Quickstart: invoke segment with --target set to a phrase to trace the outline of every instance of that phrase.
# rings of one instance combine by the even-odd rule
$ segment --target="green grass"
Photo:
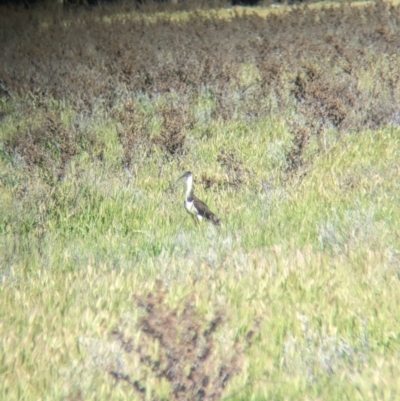
[[[214,374],[219,363],[235,356],[239,371],[227,385],[223,400],[396,400],[400,398],[400,244],[400,127],[395,123],[374,131],[340,132],[319,121],[308,131],[308,119],[300,115],[290,82],[296,77],[283,74],[280,104],[273,92],[253,106],[257,110],[268,110],[273,117],[249,118],[241,100],[256,102],[249,94],[261,80],[260,66],[240,61],[230,87],[234,118],[224,122],[216,117],[218,105],[211,89],[200,89],[198,99],[177,93],[125,96],[106,113],[100,107],[89,117],[68,107],[68,102],[35,96],[0,102],[0,207],[0,400],[91,400],[172,399],[170,384],[158,377],[140,358],[139,345],[148,338],[141,322],[146,313],[136,300],[165,291],[162,307],[181,317],[186,304],[193,303],[198,314],[193,320],[210,322],[221,313],[224,318],[216,333],[212,350]],[[357,70],[357,89],[367,100],[380,90],[387,93],[381,76],[395,76],[393,56],[366,53],[368,68]],[[194,173],[197,193],[223,221],[220,230],[206,223],[196,226],[183,208],[184,186],[175,180],[189,169]],[[183,129],[185,138],[181,152],[172,155],[156,142],[164,128],[172,125],[162,123],[162,111],[171,116],[167,123],[195,121]],[[292,169],[290,155],[303,128],[309,137],[297,169]],[[146,386],[146,394],[140,397],[126,381],[114,381],[110,371],[122,372]],[[162,344],[148,339],[147,351],[154,360],[162,360]],[[115,331],[131,338],[135,352],[128,353],[115,337]],[[327,59],[317,68],[334,74],[339,65]],[[216,15],[227,19],[247,11],[238,7],[234,11],[220,10]],[[62,158],[65,146],[74,145],[75,151],[64,165]],[[179,12],[173,18],[183,21],[203,13]],[[133,18],[145,18],[150,22],[170,14],[158,13],[145,17],[136,13]],[[277,9],[252,9],[257,13],[284,13],[288,6]],[[171,112],[182,106],[187,113],[177,117]],[[251,345],[246,346],[250,332],[254,335]]]
[[[167,287],[166,302],[173,308],[192,295],[200,313],[209,318],[217,308],[223,308],[227,321],[218,332],[217,353],[233,353],[227,346],[233,337],[241,340],[252,327],[256,333],[254,343],[241,358],[241,371],[229,384],[224,394],[226,399],[245,400],[279,399],[283,400],[314,399],[335,400],[396,399],[399,395],[400,311],[399,271],[400,265],[398,241],[400,233],[399,184],[400,130],[390,127],[378,131],[338,136],[333,132],[310,147],[302,168],[307,174],[302,178],[285,180],[286,156],[292,140],[283,121],[274,119],[248,125],[239,123],[213,123],[195,128],[188,133],[185,156],[166,161],[161,153],[155,152],[128,171],[120,167],[123,153],[112,124],[91,127],[97,133],[95,146],[105,150],[101,162],[83,150],[72,159],[62,180],[51,187],[37,168],[28,173],[27,166],[14,155],[1,157],[1,276],[0,297],[1,365],[0,395],[6,400],[69,399],[133,399],[133,390],[126,384],[116,383],[107,372],[124,357],[110,334],[117,326],[136,338],[139,313],[132,296],[156,291],[159,280]],[[206,223],[196,228],[183,209],[183,187],[170,185],[188,168],[199,178],[203,174],[222,181],[230,174],[217,160],[221,150],[234,153],[247,171],[246,180],[238,187],[197,188],[197,194],[222,218],[223,226],[219,231]],[[168,385],[147,374],[145,382],[148,389],[168,400]],[[131,372],[140,376],[140,362],[131,359]],[[1,142],[14,131],[12,125],[2,132]]]

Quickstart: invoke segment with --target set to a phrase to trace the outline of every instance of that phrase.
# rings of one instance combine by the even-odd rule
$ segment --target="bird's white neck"
[[[193,179],[192,175],[190,175],[187,177],[186,186],[186,199],[188,199],[192,191],[193,183]]]

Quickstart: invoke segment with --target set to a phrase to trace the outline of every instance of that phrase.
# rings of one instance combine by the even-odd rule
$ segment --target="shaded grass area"
[[[289,8],[284,12],[263,16],[233,10],[231,20],[222,19],[217,11],[196,15],[188,20],[177,21],[164,15],[149,22],[143,18],[122,20],[116,17],[104,23],[102,18],[121,10],[117,7],[77,13],[26,12],[14,13],[6,8],[2,14],[0,74],[5,89],[14,97],[30,93],[29,101],[21,106],[40,106],[47,97],[69,104],[84,119],[104,112],[113,113],[124,112],[131,99],[142,92],[144,112],[150,112],[145,99],[151,98],[152,110],[159,118],[169,110],[179,110],[180,122],[239,119],[249,121],[277,113],[292,121],[292,133],[302,130],[305,136],[320,134],[323,129],[358,130],[366,127],[375,128],[397,118],[399,93],[399,10],[397,6],[382,2],[357,7],[346,5],[318,9],[308,6]],[[207,111],[198,112],[198,101],[207,102]],[[119,121],[125,130],[130,128],[129,120]],[[47,22],[46,28],[40,29],[43,20]]]
[[[398,9],[382,2],[356,10],[348,6],[323,10],[303,8],[266,19],[238,14],[231,23],[211,17],[180,24],[160,20],[150,35],[131,40],[149,27],[139,20],[105,24],[85,13],[67,29],[56,16],[46,35],[40,28],[41,16],[26,14],[3,21],[8,27],[21,27],[27,17],[37,22],[34,41],[28,24],[16,35],[2,29],[0,113],[0,359],[0,395],[9,400],[65,399],[69,400],[104,399],[200,400],[397,399],[399,392],[399,326],[400,146],[398,111]],[[223,219],[221,230],[206,224],[195,227],[182,206],[184,189],[174,182],[188,168],[195,174],[196,193]],[[84,50],[77,38],[83,33],[86,39]],[[20,60],[10,74],[11,60]]]

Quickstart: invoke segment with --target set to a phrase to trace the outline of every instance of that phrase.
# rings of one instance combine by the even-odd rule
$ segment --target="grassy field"
[[[215,117],[219,98],[205,89],[187,103],[189,111],[184,116],[172,114],[166,105],[178,102],[173,93],[150,96],[130,93],[108,111],[101,107],[88,116],[72,102],[30,93],[0,99],[0,398],[8,400],[317,400],[397,400],[400,396],[400,134],[398,117],[370,129],[353,130],[344,125],[324,124],[310,131],[304,144],[299,140],[303,127],[291,125],[303,118],[288,99],[284,110],[251,118],[241,108],[228,118]],[[194,173],[196,194],[222,219],[221,229],[208,224],[195,225],[183,208],[184,185],[175,181],[188,169]],[[366,99],[383,92],[389,100],[381,75],[394,80],[397,54],[386,54],[372,68],[357,72],[359,91]],[[258,66],[243,63],[232,86],[232,98],[239,88],[261,82]],[[289,73],[282,78],[282,88],[291,87]],[[264,105],[275,102],[274,94],[259,102]],[[310,100],[304,95],[302,107]]]
[[[119,153],[111,127],[104,134],[109,153],[101,165],[89,162],[84,153],[69,166],[64,179],[49,192],[41,177],[26,178],[23,167],[2,159],[3,177],[10,177],[2,186],[2,267],[1,305],[2,357],[2,393],[9,399],[62,399],[72,394],[83,399],[124,399],[132,397],[130,386],[116,385],[107,372],[114,366],[145,381],[148,389],[167,392],[138,362],[138,356],[126,356],[110,334],[117,328],[136,340],[139,335],[136,326],[141,312],[132,298],[156,291],[160,280],[166,287],[165,302],[169,308],[180,308],[189,297],[206,320],[222,310],[224,317],[215,346],[217,352],[228,347],[222,354],[234,352],[230,341],[241,342],[250,330],[256,333],[251,347],[240,353],[240,371],[223,394],[230,399],[395,399],[399,393],[399,237],[400,233],[399,186],[400,130],[391,128],[338,138],[327,136],[328,147],[315,158],[310,155],[308,176],[296,182],[282,183],[278,174],[285,145],[285,126],[274,120],[252,127],[221,125],[213,128],[211,141],[193,137],[193,152],[178,163],[171,163],[158,175],[158,156],[150,157],[144,168],[132,177],[114,165]],[[196,228],[182,207],[183,188],[168,189],[187,165],[195,171],[225,173],[214,161],[222,144],[244,159],[252,172],[253,187],[198,192],[222,218],[223,226],[220,230],[205,224]],[[260,140],[256,147],[249,144],[253,140]]]

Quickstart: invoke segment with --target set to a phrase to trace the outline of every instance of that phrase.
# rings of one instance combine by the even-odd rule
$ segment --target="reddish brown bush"
[[[18,131],[10,138],[5,143],[6,147],[23,158],[26,164],[30,166],[33,165],[41,167],[41,169],[47,172],[50,179],[60,179],[64,174],[66,165],[69,161],[76,153],[79,140],[77,132],[69,129],[65,126],[57,115],[51,112],[45,112],[39,122]]]
[[[171,308],[165,303],[164,292],[160,291],[145,298],[135,297],[136,303],[145,312],[139,323],[139,327],[143,334],[140,338],[140,342],[135,344],[132,338],[127,337],[121,330],[115,330],[113,334],[126,354],[137,354],[140,358],[140,362],[149,368],[153,375],[160,380],[165,379],[171,386],[170,400],[216,400],[221,399],[222,394],[229,380],[240,371],[240,365],[244,350],[251,345],[254,332],[250,331],[243,341],[244,345],[238,342],[223,356],[216,346],[215,335],[224,324],[226,319],[223,310],[218,310],[211,321],[207,321],[197,312],[192,300],[187,300],[183,309]],[[145,400],[146,388],[141,379],[131,377],[125,371],[112,369],[109,373],[118,381],[128,382]],[[159,343],[159,354],[155,357],[150,356],[150,349],[154,349],[154,341]]]

